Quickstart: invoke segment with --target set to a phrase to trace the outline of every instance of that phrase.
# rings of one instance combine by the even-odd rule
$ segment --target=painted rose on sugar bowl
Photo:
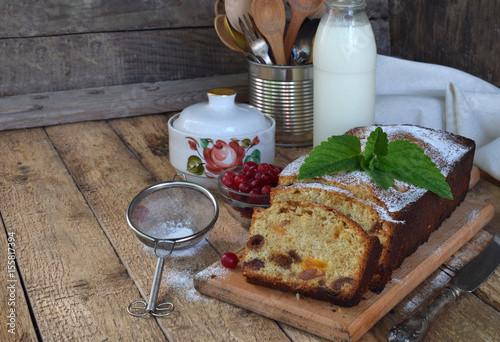
[[[208,102],[196,104],[185,108],[181,113],[174,116],[168,121],[169,137],[169,153],[171,163],[177,171],[184,174],[188,180],[214,190],[216,189],[216,178],[225,170],[240,165],[249,160],[259,163],[273,163],[275,152],[275,121],[251,105],[235,103],[236,92],[230,89],[218,88],[207,91]]]

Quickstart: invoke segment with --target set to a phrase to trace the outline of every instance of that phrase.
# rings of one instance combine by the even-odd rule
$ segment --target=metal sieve
[[[158,259],[148,304],[143,300],[138,300],[130,303],[127,309],[130,314],[138,317],[147,315],[160,316],[166,316],[174,310],[174,304],[167,302],[156,305],[157,298],[165,260],[174,250],[187,249],[197,244],[213,227],[218,217],[218,204],[213,194],[204,187],[190,182],[174,181],[160,183],[146,188],[136,195],[127,208],[127,222],[141,242],[154,249],[154,253]]]

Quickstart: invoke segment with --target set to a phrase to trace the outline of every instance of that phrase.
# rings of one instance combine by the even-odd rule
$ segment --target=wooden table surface
[[[324,339],[198,293],[193,286],[191,277],[219,259],[223,252],[236,250],[244,244],[247,231],[233,220],[221,204],[219,220],[209,236],[192,250],[174,255],[166,261],[158,300],[174,302],[176,309],[171,315],[161,318],[138,318],[130,316],[126,309],[131,301],[148,298],[157,258],[141,244],[127,224],[125,211],[132,198],[142,189],[157,182],[170,180],[175,173],[168,160],[167,114],[71,124],[0,132],[0,225],[5,235],[1,240],[0,341],[277,341],[324,341]],[[500,268],[473,293],[464,294],[441,314],[429,333],[427,341],[500,341]],[[395,323],[427,303],[449,281],[451,276],[486,245],[494,234],[500,233],[500,216],[497,212],[492,221],[372,328],[360,341],[385,341],[388,332]],[[500,187],[482,178],[468,195],[471,200],[500,207]],[[278,148],[275,164],[285,165],[311,148]]]

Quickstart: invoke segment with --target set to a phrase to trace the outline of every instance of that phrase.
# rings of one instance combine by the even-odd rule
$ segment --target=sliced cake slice
[[[382,248],[377,237],[369,235],[355,222],[333,208],[304,202],[274,202],[268,209],[256,209],[254,212],[245,251],[245,257],[242,269],[243,274],[248,282],[273,288],[302,294],[309,297],[329,301],[337,305],[348,306],[357,305],[366,291],[376,269]]]

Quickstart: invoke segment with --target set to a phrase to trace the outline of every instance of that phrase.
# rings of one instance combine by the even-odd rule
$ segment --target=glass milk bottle
[[[373,31],[365,11],[366,0],[326,0],[327,10],[320,22],[315,38],[313,56],[314,80],[314,109],[313,142],[315,146],[326,140],[329,136],[344,134],[348,129],[358,126],[374,124],[376,49],[376,45]]]

